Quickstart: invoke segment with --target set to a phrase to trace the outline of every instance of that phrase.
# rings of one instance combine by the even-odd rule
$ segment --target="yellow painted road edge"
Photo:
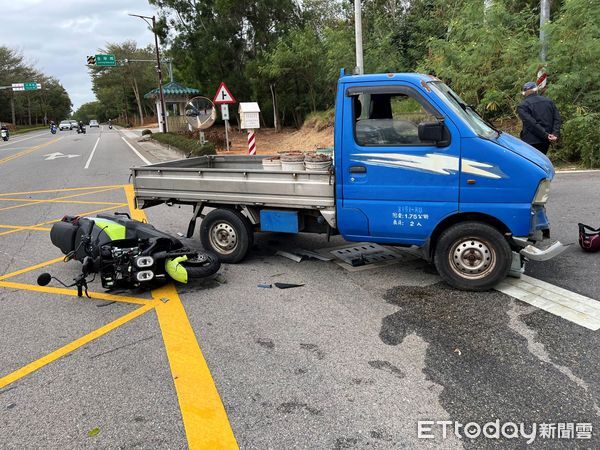
[[[11,230],[10,231],[0,232],[0,236],[4,236],[7,235],[26,230],[32,227],[40,227],[45,225],[49,225],[60,221],[63,218],[58,218],[60,219],[55,219],[45,222],[40,223]],[[75,215],[80,216],[86,216],[102,212],[104,212],[120,208],[128,205],[126,203],[122,203],[117,205],[113,206],[92,211],[83,212]]]
[[[59,262],[64,261],[64,257],[60,257],[40,263],[15,271],[0,276],[0,281],[22,274],[48,266]]]
[[[51,193],[73,191],[90,190],[106,188],[122,188],[127,185],[103,185],[101,186],[80,187],[74,188],[68,188],[50,189],[30,191],[12,192],[4,193],[0,193],[0,197],[6,196],[19,195],[28,195],[44,193]]]
[[[41,358],[28,364],[1,378],[0,379],[0,389],[26,376],[52,362],[70,353],[93,340],[138,317],[154,308],[154,304],[148,304],[136,309],[129,313],[100,328],[99,328],[76,340],[71,342]]]
[[[174,286],[171,284],[152,291],[153,298],[157,300],[155,309],[171,370],[181,412],[189,448],[193,449],[239,449],[223,404],[182,303]],[[132,218],[142,221],[146,221],[145,213],[141,210],[136,209],[133,186],[129,185],[124,187]]]
[[[15,282],[7,281],[0,281],[0,287],[11,289],[24,290],[42,293],[55,294],[66,296],[78,297],[77,290],[65,288],[61,288],[46,286],[41,286]],[[99,292],[89,291],[88,293],[91,299],[95,299],[142,305],[153,303],[151,300],[146,300],[142,298],[130,297]]]
[[[80,193],[68,195],[68,196],[59,197],[52,199],[33,199],[29,200],[24,203],[0,208],[0,211],[4,211],[19,208],[41,204],[52,203],[59,201],[88,195],[92,195],[104,192],[119,189],[112,187],[102,189]],[[115,205],[120,204],[117,202],[110,202],[109,205]],[[5,201],[5,198],[0,198],[0,201]]]
[[[189,446],[190,449],[237,449],[238,446],[221,399],[207,364],[204,358],[182,303],[174,286],[171,284],[154,290],[152,294],[155,300],[160,300],[155,308],[171,370]]]

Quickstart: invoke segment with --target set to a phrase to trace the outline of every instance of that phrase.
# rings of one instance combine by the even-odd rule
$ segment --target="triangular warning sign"
[[[227,87],[224,82],[221,82],[213,101],[216,104],[233,104],[237,102]]]

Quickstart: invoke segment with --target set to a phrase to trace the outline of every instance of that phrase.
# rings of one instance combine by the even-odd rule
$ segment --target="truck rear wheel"
[[[200,224],[200,240],[204,248],[217,254],[222,262],[229,263],[236,263],[243,260],[253,243],[253,230],[250,221],[242,214],[239,211],[231,209],[216,209],[207,214]]]
[[[434,263],[442,279],[455,288],[463,290],[484,291],[492,288],[506,277],[510,269],[512,256],[510,247],[507,241],[501,233],[490,225],[478,222],[466,222],[452,226],[442,233],[435,248]]]

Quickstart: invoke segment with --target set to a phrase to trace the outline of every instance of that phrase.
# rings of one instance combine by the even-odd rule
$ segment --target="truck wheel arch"
[[[510,229],[503,222],[496,218],[487,214],[471,212],[465,213],[457,213],[447,217],[438,223],[423,248],[423,258],[429,262],[432,262],[435,251],[436,245],[440,236],[445,230],[454,225],[461,222],[472,221],[485,223],[495,228],[501,233],[505,235],[511,233]]]

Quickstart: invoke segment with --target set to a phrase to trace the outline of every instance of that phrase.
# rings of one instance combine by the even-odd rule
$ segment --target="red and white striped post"
[[[249,129],[248,132],[248,154],[251,155],[256,155],[256,147],[255,130],[253,129]]]

